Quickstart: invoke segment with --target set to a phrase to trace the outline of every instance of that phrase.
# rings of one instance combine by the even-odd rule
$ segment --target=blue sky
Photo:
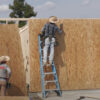
[[[38,12],[38,13],[36,17],[39,18],[48,18],[50,16],[58,16],[60,18],[100,18],[100,0],[24,0],[36,9],[34,10]],[[9,11],[8,5],[13,3],[13,0],[0,0],[0,16],[1,18],[5,18],[9,17],[10,9]]]

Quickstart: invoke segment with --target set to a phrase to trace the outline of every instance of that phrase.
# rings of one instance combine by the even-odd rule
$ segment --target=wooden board
[[[16,97],[12,96],[14,97],[9,97],[5,96],[7,97],[0,97],[0,100],[29,100],[29,97],[23,97],[19,96],[18,98],[18,96]]]
[[[17,25],[0,25],[0,56],[6,55],[10,56],[11,60],[8,63],[8,67],[9,65],[12,71],[12,75],[10,80],[11,86],[12,87],[8,89],[8,93],[6,93],[10,96],[15,96],[26,95],[26,83],[25,74],[24,65],[22,53],[21,42],[20,37],[18,32],[18,28]]]
[[[30,84],[30,71],[29,58],[29,32],[28,25],[25,26],[21,28],[20,28],[19,32],[21,39],[21,45],[23,54],[24,62],[24,66],[26,73],[26,83],[29,84]]]
[[[63,23],[63,25],[64,31],[62,35],[58,35],[57,33],[57,40],[59,43],[60,44],[56,47],[55,48],[55,63],[59,81],[61,89],[62,90],[67,90],[86,89],[100,89],[100,71],[99,73],[100,67],[100,38],[100,20],[98,19],[60,19],[60,22],[57,24]],[[32,19],[34,20],[29,20],[30,40],[30,75],[31,79],[30,91],[34,92],[41,91],[41,85],[40,66],[39,49],[38,38],[38,34],[42,28],[43,26],[47,21],[47,19]],[[50,86],[53,87],[54,87],[54,85]]]

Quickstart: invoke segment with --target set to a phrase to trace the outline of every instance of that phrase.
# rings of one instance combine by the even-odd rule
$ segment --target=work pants
[[[51,38],[51,41],[48,36],[45,40],[45,45],[43,49],[43,63],[47,63],[48,50],[50,46],[50,48],[49,61],[49,62],[51,65],[54,57],[54,50],[55,38]]]

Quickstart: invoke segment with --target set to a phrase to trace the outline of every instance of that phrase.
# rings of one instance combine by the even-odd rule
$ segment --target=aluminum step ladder
[[[60,89],[58,80],[55,66],[54,62],[53,60],[52,67],[52,72],[44,72],[43,63],[43,58],[42,54],[43,56],[42,42],[40,35],[38,36],[39,40],[39,46],[40,60],[40,65],[41,77],[41,81],[42,93],[42,97],[45,98],[46,98],[48,93],[54,91],[56,92],[58,96],[62,96],[62,93]],[[46,89],[46,85],[48,85],[48,83],[54,83],[56,87],[56,89]],[[54,79],[55,80],[47,80],[44,78],[48,75],[53,75]],[[45,66],[45,68],[46,68],[46,67]]]

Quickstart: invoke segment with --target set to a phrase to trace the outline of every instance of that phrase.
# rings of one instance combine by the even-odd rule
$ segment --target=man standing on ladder
[[[49,22],[46,23],[43,28],[41,32],[43,33],[39,35],[42,37],[44,37],[45,41],[44,40],[45,44],[45,45],[43,49],[43,66],[51,66],[53,61],[54,56],[54,52],[55,38],[55,34],[57,31],[60,35],[61,34],[63,29],[63,25],[61,24],[60,23],[60,28],[57,27],[56,23],[58,22],[58,18],[56,16],[52,16],[49,18]],[[47,63],[48,49],[49,48],[50,48],[49,63],[48,65]]]
[[[6,94],[6,86],[9,79],[11,75],[11,70],[6,63],[10,60],[10,57],[6,56],[1,56],[0,59],[0,96],[5,96]]]

